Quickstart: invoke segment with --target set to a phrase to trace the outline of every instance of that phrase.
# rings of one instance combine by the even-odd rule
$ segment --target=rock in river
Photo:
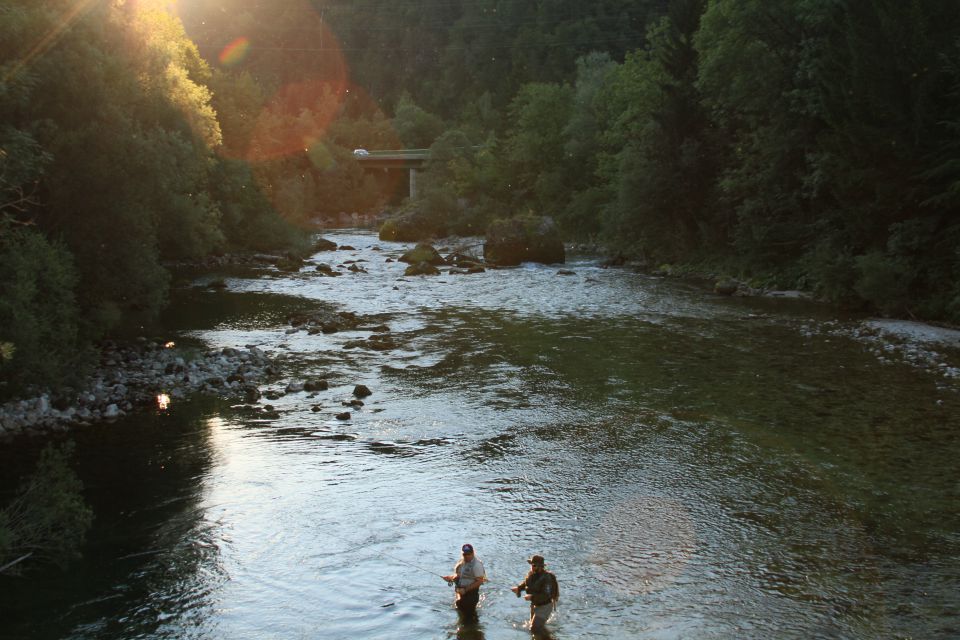
[[[565,262],[565,249],[556,226],[551,218],[527,215],[506,219],[496,220],[488,227],[484,247],[484,258],[487,263],[503,266],[514,266],[524,262],[534,262],[548,264]]]

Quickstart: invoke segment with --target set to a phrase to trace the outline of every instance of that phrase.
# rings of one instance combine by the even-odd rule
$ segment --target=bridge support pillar
[[[418,170],[414,168],[409,168],[409,197],[412,199],[416,198],[417,194],[417,176]]]

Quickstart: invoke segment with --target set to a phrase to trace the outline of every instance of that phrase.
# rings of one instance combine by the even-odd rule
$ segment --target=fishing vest
[[[555,575],[547,571],[540,573],[529,573],[525,581],[525,589],[531,597],[530,601],[533,605],[538,606],[546,604],[559,598],[559,586]]]

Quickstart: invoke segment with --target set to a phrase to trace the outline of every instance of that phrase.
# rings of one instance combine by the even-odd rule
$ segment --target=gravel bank
[[[0,442],[6,442],[21,434],[38,435],[120,418],[130,412],[158,406],[158,397],[164,393],[172,399],[183,398],[192,393],[231,396],[243,396],[251,402],[259,398],[259,383],[277,373],[273,363],[265,353],[256,347],[234,348],[202,352],[180,349],[171,343],[161,344],[145,340],[126,345],[106,344],[102,351],[99,365],[80,390],[55,396],[47,393],[32,398],[12,401],[0,406]]]

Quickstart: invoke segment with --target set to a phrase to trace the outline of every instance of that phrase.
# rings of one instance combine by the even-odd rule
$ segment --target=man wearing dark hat
[[[526,591],[525,599],[530,602],[531,615],[530,622],[532,632],[539,633],[543,631],[547,620],[553,612],[559,596],[559,586],[555,575],[545,570],[545,561],[543,556],[535,555],[527,560],[531,568],[524,581],[511,589],[519,598],[521,591]]]
[[[477,557],[471,544],[463,544],[462,549],[462,558],[455,567],[454,574],[443,577],[449,583],[454,583],[456,587],[456,595],[455,604],[465,621],[473,621],[477,619],[476,609],[479,602],[480,593],[479,588],[486,579],[484,567]]]

